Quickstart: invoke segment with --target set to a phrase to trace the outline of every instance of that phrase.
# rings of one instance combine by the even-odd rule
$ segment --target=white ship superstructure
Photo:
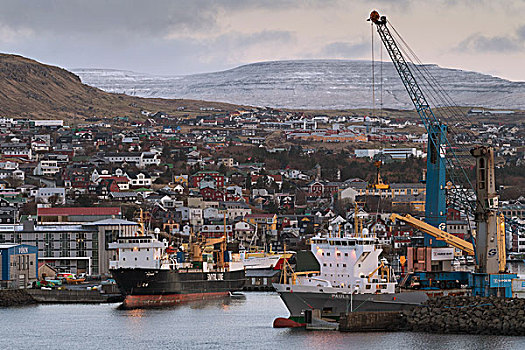
[[[346,235],[342,237],[322,236],[313,237],[311,243],[311,250],[320,264],[320,272],[316,274],[297,275],[292,284],[275,284],[277,291],[288,290],[300,290],[312,292],[318,291],[323,292],[329,291],[340,293],[364,293],[368,294],[385,293],[395,293],[396,281],[390,278],[391,270],[385,263],[380,261],[380,255],[383,250],[377,246],[375,237],[366,235],[356,236]]]
[[[117,242],[109,243],[109,249],[117,249],[118,260],[110,261],[110,269],[127,268],[145,268],[154,269],[167,268],[166,264],[162,264],[165,259],[166,261],[165,251],[168,246],[167,241],[160,241],[149,235],[142,235],[140,236],[133,236],[119,237]]]
[[[320,265],[320,273],[315,283],[321,279],[326,281],[325,285],[329,285],[334,288],[340,288],[342,292],[375,293],[395,293],[396,282],[390,280],[391,271],[388,266],[381,262],[379,258],[382,251],[376,244],[376,240],[374,236],[366,237],[323,237],[319,236],[312,239],[311,250],[316,257]],[[303,276],[297,279],[297,284],[309,284],[307,277]]]

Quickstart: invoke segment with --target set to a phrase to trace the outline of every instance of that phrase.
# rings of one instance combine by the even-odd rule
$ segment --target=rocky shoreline
[[[430,299],[424,305],[406,313],[406,325],[408,330],[418,332],[441,333],[470,334],[497,335],[525,335],[525,299],[486,297],[470,297],[441,297]]]

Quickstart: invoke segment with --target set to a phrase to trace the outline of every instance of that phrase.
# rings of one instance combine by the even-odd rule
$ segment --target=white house
[[[143,172],[138,173],[133,175],[130,175],[129,177],[131,181],[131,186],[134,187],[149,187],[151,186],[153,181],[150,175],[144,172]]]
[[[39,188],[37,193],[36,194],[35,199],[44,203],[49,203],[50,198],[52,197],[56,198],[56,203],[59,204],[65,204],[65,188]]]

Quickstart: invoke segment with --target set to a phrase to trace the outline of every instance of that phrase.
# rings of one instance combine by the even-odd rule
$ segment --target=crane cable
[[[399,34],[390,21],[389,22],[390,26],[397,36],[410,53],[405,52],[405,54],[409,59],[421,77],[427,84],[427,91],[428,93],[430,88],[442,101],[434,101],[436,107],[441,107],[440,114],[446,114],[447,117],[459,123],[472,124],[472,123],[458,107],[451,97],[441,85],[427,67],[419,58]],[[471,130],[467,128],[466,133],[475,136]],[[434,99],[434,94],[430,93],[430,94]],[[410,58],[414,56],[414,61]],[[428,82],[428,77],[432,81]],[[425,74],[421,73],[422,69]],[[442,113],[443,109],[446,113]]]
[[[417,72],[419,76],[426,84],[426,91],[428,96],[436,106],[442,105],[440,115],[445,116],[459,124],[464,123],[466,127],[470,122],[454,102],[450,96],[442,87],[434,76],[430,72],[426,66],[421,61],[396,30],[389,21],[390,26],[397,36],[407,49],[400,47],[403,52]],[[446,156],[450,175],[458,180],[463,177],[455,173],[458,170],[463,173],[464,178],[472,189],[472,184],[464,169],[459,162],[454,152],[452,152],[456,162],[453,162]],[[455,189],[460,191],[462,195],[468,199],[468,195],[461,189],[456,186],[459,184],[452,180]],[[459,144],[454,145],[468,153],[466,146]],[[458,132],[451,128],[448,130],[458,139]],[[469,129],[466,134],[473,134]],[[452,146],[448,138],[446,138],[449,145]],[[455,197],[460,193],[455,193],[454,198]]]
[[[374,27],[372,22],[371,25],[371,50],[372,70],[372,117],[375,113],[375,71],[374,62],[375,64],[374,55]]]
[[[450,96],[442,87],[426,66],[421,61],[396,30],[389,21],[390,26],[407,49],[406,51],[402,46],[400,48],[408,59],[419,76],[420,80],[424,81],[426,84],[422,85],[422,88],[425,88],[426,94],[433,104],[440,109],[435,111],[436,112],[450,120],[454,121],[458,124],[464,123],[465,126],[472,123],[464,116],[464,114],[456,105]],[[457,140],[462,137],[465,133],[474,136],[472,132],[468,129],[460,133],[453,128],[449,127],[449,133],[453,135],[453,140]],[[456,142],[453,145],[461,149],[463,152],[468,154],[469,150],[463,145]],[[447,138],[448,143],[452,146],[452,142]],[[436,118],[441,122],[440,118]]]
[[[383,45],[380,45],[380,90],[380,115],[382,118],[383,114],[383,81],[384,83],[383,76]]]

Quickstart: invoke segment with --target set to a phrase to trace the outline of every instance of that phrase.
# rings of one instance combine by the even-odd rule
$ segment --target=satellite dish
[[[364,235],[368,235],[369,234],[369,230],[367,228],[363,228],[362,233]]]
[[[154,231],[155,234],[159,234],[160,232],[160,228],[155,228]]]

